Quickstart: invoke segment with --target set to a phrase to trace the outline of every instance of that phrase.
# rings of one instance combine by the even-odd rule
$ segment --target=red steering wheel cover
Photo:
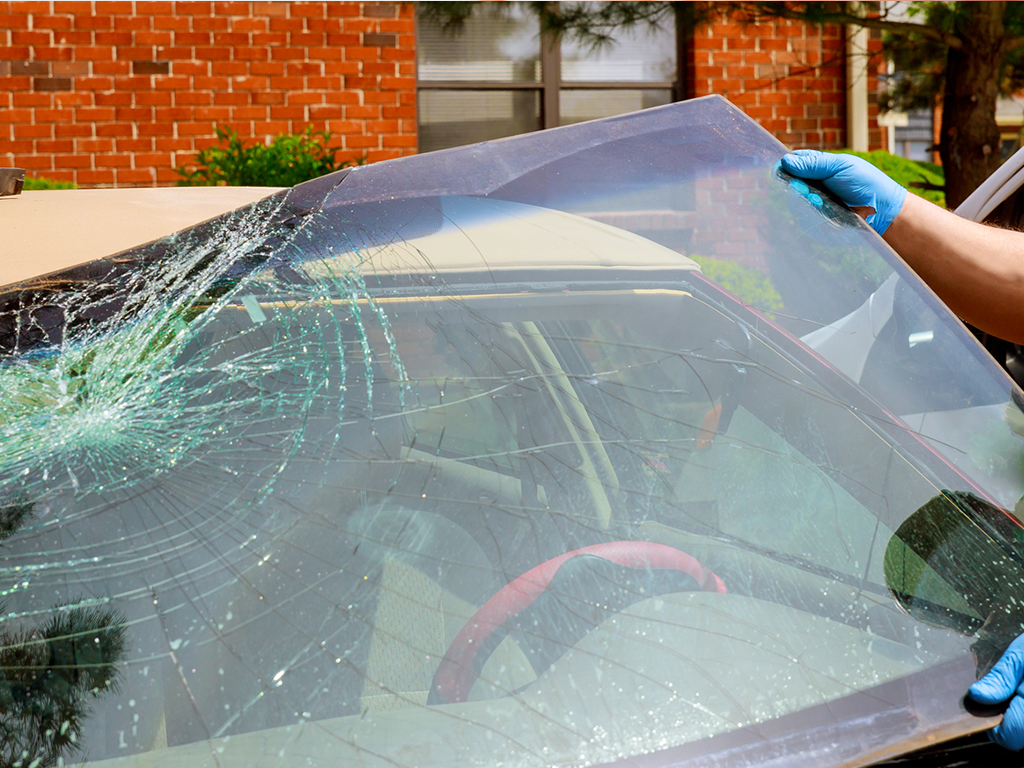
[[[691,556],[670,546],[645,541],[617,541],[588,546],[559,555],[529,570],[505,586],[477,610],[451,643],[433,678],[432,688],[443,702],[464,702],[476,678],[475,658],[484,641],[510,618],[523,610],[543,593],[564,561],[580,555],[594,555],[622,566],[631,568],[676,570],[686,572],[695,579],[702,591],[725,593],[727,589],[721,579]]]

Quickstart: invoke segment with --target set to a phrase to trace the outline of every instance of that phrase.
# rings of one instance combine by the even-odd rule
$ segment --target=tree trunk
[[[966,43],[958,49],[949,47],[943,101],[940,153],[945,175],[946,204],[951,210],[958,205],[1000,165],[1000,133],[995,117],[999,78],[1004,58],[1003,50],[1005,2],[959,2],[956,34]]]

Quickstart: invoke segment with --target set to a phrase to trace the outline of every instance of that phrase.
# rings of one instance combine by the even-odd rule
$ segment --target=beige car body
[[[3,233],[3,248],[0,252],[0,285],[6,285],[92,261],[155,240],[266,197],[279,190],[265,187],[168,187],[115,189],[26,191],[16,196],[0,198],[0,229]]]

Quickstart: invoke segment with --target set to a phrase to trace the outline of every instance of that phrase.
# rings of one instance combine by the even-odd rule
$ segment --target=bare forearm
[[[1024,233],[1001,229],[971,222],[911,194],[907,197],[899,214],[884,233],[884,238],[956,314],[979,329],[1008,340],[1024,343]]]

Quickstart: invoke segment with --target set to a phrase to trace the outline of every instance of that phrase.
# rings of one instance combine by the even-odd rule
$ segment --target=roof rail
[[[14,196],[20,194],[24,186],[25,169],[16,168],[0,168],[0,197],[5,196]]]

